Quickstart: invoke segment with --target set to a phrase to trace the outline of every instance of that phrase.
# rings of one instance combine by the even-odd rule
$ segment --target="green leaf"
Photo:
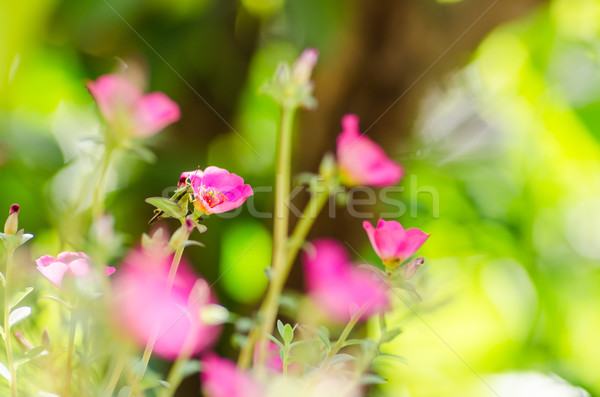
[[[280,347],[280,349],[284,348],[284,345],[276,338],[272,335],[269,334],[268,337],[269,339]]]
[[[338,364],[356,360],[356,357],[352,356],[349,354],[339,353],[341,354],[337,354],[330,360],[331,365],[336,364]]]
[[[317,330],[317,335],[327,348],[329,350],[331,350],[331,343],[329,335],[329,331],[326,327],[322,327]]]
[[[10,326],[13,326],[17,324],[26,318],[31,315],[32,311],[31,307],[26,306],[15,309],[11,312],[9,316],[9,322]]]
[[[356,360],[356,357],[353,356],[348,354],[344,354],[342,353],[343,354],[338,354],[333,357],[330,362],[333,366],[333,364],[343,363]]]
[[[38,298],[37,302],[39,303],[39,301],[43,299],[47,299],[52,300],[64,306],[69,310],[73,309],[72,308],[72,306],[66,302],[59,298],[54,296],[49,295],[45,295]]]
[[[201,234],[207,231],[207,226],[198,222],[199,221],[194,221],[195,226],[199,233],[201,233]]]
[[[162,386],[167,389],[171,389],[172,387],[172,385],[168,382],[164,380],[159,380],[157,381],[160,386]]]
[[[391,341],[394,339],[403,332],[403,330],[399,328],[395,329],[389,330],[381,337],[381,344],[386,343]]]
[[[1,362],[0,363],[0,375],[10,382],[11,377],[9,369]]]
[[[355,345],[359,345],[365,347],[373,346],[375,344],[373,341],[366,339],[348,339],[350,340],[346,340],[343,344],[343,348],[344,347]]]
[[[290,324],[285,324],[282,336],[285,345],[289,345],[292,341],[294,337],[294,331]]]
[[[406,364],[408,361],[404,357],[392,354],[386,353],[381,353],[375,358],[386,358],[395,360]]]
[[[365,385],[372,384],[383,384],[387,382],[387,379],[378,375],[372,374],[366,374],[361,377],[360,382],[360,383]]]
[[[175,218],[180,219],[186,216],[187,212],[187,204],[185,209],[177,203],[172,200],[162,197],[152,197],[145,200],[147,203],[152,205],[164,212],[168,216]]]
[[[118,397],[129,397],[131,393],[131,387],[127,386],[124,386],[119,392],[117,396]]]
[[[187,240],[184,244],[185,247],[194,246],[205,247],[205,244],[202,243],[194,240]]]
[[[252,328],[254,325],[254,321],[251,319],[247,317],[240,317],[235,320],[235,327],[238,332],[249,332]]]
[[[234,333],[231,338],[231,342],[232,346],[237,347],[241,347],[245,346],[248,342],[248,339],[246,335],[243,335],[239,333]]]
[[[130,145],[128,148],[131,152],[138,156],[139,158],[148,163],[154,163],[156,159],[156,156],[152,151],[145,147],[140,145]]]
[[[20,366],[43,354],[46,350],[46,346],[37,346],[25,352],[23,357],[16,361],[15,364],[16,366]]]
[[[283,339],[284,328],[284,324],[280,321],[282,320],[277,320],[277,328],[280,335]]]
[[[33,291],[33,287],[27,287],[15,294],[11,303],[10,304],[10,309],[14,308],[16,306],[28,295]]]
[[[185,378],[189,376],[200,372],[202,368],[202,363],[198,360],[187,360],[182,366],[181,370],[180,370],[182,378]]]

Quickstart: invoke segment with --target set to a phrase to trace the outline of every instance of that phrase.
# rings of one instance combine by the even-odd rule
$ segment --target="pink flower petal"
[[[132,127],[132,135],[137,136],[150,136],[156,134],[169,125],[179,120],[181,116],[179,106],[163,93],[159,92],[154,92],[144,96],[138,101],[134,105],[132,117],[133,118]]]
[[[376,229],[367,221],[363,222],[363,226],[376,253],[384,262],[395,259],[402,262],[414,254],[425,242],[429,238],[429,234],[427,234],[418,229],[413,228],[405,230],[399,222],[380,219]]]
[[[339,166],[346,183],[353,185],[384,186],[389,186],[398,183],[404,174],[404,170],[395,162],[389,159],[381,147],[375,143],[366,136],[359,132],[358,116],[350,114],[344,116],[342,120],[343,132],[338,136],[337,143],[337,157]]]
[[[116,268],[114,267],[104,266],[103,271],[104,276],[107,277],[115,273],[116,272]]]
[[[347,322],[357,309],[365,308],[365,311],[361,319],[365,319],[375,313],[380,313],[386,310],[389,304],[386,285],[374,272],[353,267],[349,261],[347,252],[342,244],[334,240],[326,239],[320,239],[312,243],[313,248],[305,253],[303,262],[308,293],[316,304],[326,312],[334,321]]]
[[[74,252],[66,251],[59,254],[58,255],[56,259],[59,261],[69,264],[72,261],[80,259],[89,260],[89,258],[85,253],[81,252],[76,253]]]
[[[43,276],[49,280],[53,284],[59,288],[62,288],[63,279],[69,268],[66,264],[55,260],[54,258],[47,256],[43,256],[36,261],[37,265],[37,268]]]
[[[430,234],[425,233],[418,229],[414,228],[409,228],[411,229],[406,230],[406,241],[404,249],[400,252],[400,256],[405,259],[406,259],[413,255],[427,240],[430,236]]]
[[[92,81],[87,84],[87,88],[97,103],[104,118],[110,122],[115,122],[121,113],[125,113],[129,109],[141,98],[142,93],[140,89],[133,84],[127,79],[119,75],[113,74],[108,74],[99,77],[96,81]]]
[[[90,266],[87,260],[83,259],[76,259],[71,262],[68,266],[69,266],[69,270],[73,273],[73,275],[77,277],[81,277],[86,275],[88,274],[90,270]]]
[[[203,359],[203,368],[201,377],[202,381],[202,389],[207,397],[259,397],[263,395],[262,389],[257,382],[254,381],[249,374],[238,369],[234,363],[212,354]]]
[[[283,367],[283,363],[280,356],[280,349],[278,345],[271,341],[268,341],[266,356],[266,368],[271,370],[275,372],[282,372]],[[258,364],[259,349],[254,349],[254,355],[253,360],[255,368]]]
[[[181,173],[179,184],[185,183],[184,178],[189,178],[193,188],[195,196],[194,206],[200,211],[207,214],[226,212],[241,206],[249,196],[253,195],[253,191],[250,185],[244,184],[244,179],[226,170],[212,166],[203,171],[194,171]]]
[[[117,320],[124,330],[142,346],[146,344],[155,328],[159,327],[160,339],[155,343],[154,352],[165,359],[175,359],[184,349],[190,354],[196,354],[213,344],[218,336],[221,327],[202,323],[198,313],[203,304],[216,302],[209,289],[204,300],[198,300],[197,285],[208,285],[204,283],[197,283],[198,279],[184,261],[181,264],[171,291],[167,290],[166,282],[171,262],[171,257],[137,250],[127,255],[119,272],[114,278],[114,289],[115,293],[114,310]]]

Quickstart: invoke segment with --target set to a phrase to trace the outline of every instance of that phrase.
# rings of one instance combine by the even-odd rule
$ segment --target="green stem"
[[[325,359],[324,364],[326,367],[332,358],[342,349],[348,337],[355,326],[360,319],[364,314],[369,306],[368,302],[367,304],[363,305],[359,310],[354,313],[349,322],[344,329],[342,333],[336,343],[332,348]]]
[[[141,369],[135,378],[132,386],[130,396],[135,397],[139,391],[140,383],[144,376],[150,360],[154,346],[157,341],[159,336],[160,322],[153,327],[142,357],[142,367]],[[183,245],[177,249],[173,258],[168,277],[166,286],[167,296],[170,295],[185,246]]]
[[[115,389],[120,378],[126,362],[126,356],[123,352],[119,352],[119,357],[115,363],[110,376],[109,377],[108,385],[105,392],[101,396],[112,396]]]
[[[4,306],[4,331],[5,333],[4,337],[8,363],[10,374],[10,378],[9,385],[11,397],[17,397],[17,376],[12,349],[11,328],[9,320],[10,310],[10,305],[9,301],[10,297],[9,291],[10,281],[10,275],[12,266],[14,250],[9,249],[7,252],[5,279],[6,283],[5,287]]]
[[[313,192],[310,199],[305,208],[301,217],[296,224],[292,235],[287,244],[287,257],[283,267],[282,267],[275,273],[264,301],[259,311],[258,317],[265,320],[263,324],[270,320],[270,329],[265,326],[260,331],[256,328],[250,333],[246,344],[242,349],[238,361],[238,365],[243,368],[248,368],[251,362],[253,347],[258,337],[259,332],[266,332],[271,333],[276,317],[278,309],[278,301],[295,259],[317,217],[328,200],[330,194],[330,190],[326,188],[323,192]]]
[[[72,361],[73,354],[74,348],[74,344],[75,336],[77,325],[77,320],[76,316],[74,312],[77,309],[72,309],[71,314],[69,332],[67,352],[66,361],[66,370],[64,390],[64,397],[69,397],[71,389]]]
[[[182,371],[186,362],[189,360],[190,356],[186,351],[186,354],[180,354],[172,366],[170,370],[166,380],[170,387],[166,389],[161,393],[161,397],[170,397],[174,395],[177,390],[183,379]]]
[[[104,208],[106,181],[107,176],[111,158],[114,150],[112,144],[107,143],[106,145],[99,176],[97,184],[95,191],[93,205],[93,210],[92,215],[94,220],[98,219],[104,212]]]
[[[277,313],[279,297],[285,281],[286,272],[284,268],[286,264],[287,250],[287,241],[289,221],[289,213],[288,204],[290,188],[292,128],[295,108],[282,107],[281,113],[280,132],[279,130],[276,170],[275,193],[275,206],[273,228],[273,245],[271,269],[273,278],[269,286],[265,302],[265,307],[261,314],[261,322],[259,326],[257,343],[259,368],[263,367],[266,357],[266,352],[268,344],[268,339],[267,335],[271,333],[275,323]]]

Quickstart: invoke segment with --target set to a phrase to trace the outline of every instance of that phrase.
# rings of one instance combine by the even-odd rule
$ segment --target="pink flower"
[[[330,315],[334,320],[342,322],[348,321],[357,310],[365,310],[361,319],[365,319],[373,314],[385,311],[388,306],[387,287],[381,278],[374,272],[363,268],[352,267],[346,250],[338,241],[330,239],[320,239],[312,242],[313,248],[304,254],[303,261],[308,292],[312,299]]]
[[[201,320],[201,309],[207,305],[216,302],[206,281],[196,277],[185,263],[181,263],[171,291],[167,290],[167,279],[171,263],[172,257],[163,254],[163,250],[134,251],[125,258],[114,284],[114,310],[119,326],[142,346],[146,344],[158,326],[158,334],[153,352],[166,359],[175,359],[182,351],[193,356],[213,344],[219,335],[220,327],[206,324]]]
[[[268,341],[266,355],[266,361],[265,366],[269,369],[276,372],[282,372],[283,367],[283,363],[280,356],[280,349],[278,345],[271,341]],[[258,364],[259,349],[255,349],[254,352],[254,356],[253,358],[255,368]],[[295,364],[294,362],[290,364]]]
[[[220,213],[234,209],[242,205],[249,196],[253,195],[253,191],[249,184],[244,184],[243,178],[217,167],[212,166],[203,171],[200,170],[182,173],[180,178],[179,185],[181,187],[189,180],[194,192],[194,205],[197,210],[205,214]]]
[[[249,374],[238,369],[235,364],[225,359],[223,359],[213,354],[209,354],[203,361],[203,368],[201,377],[204,394],[208,397],[259,397],[264,395],[263,391],[259,384],[251,378]]]
[[[124,77],[116,74],[108,74],[99,77],[96,81],[92,81],[87,84],[87,88],[97,103],[102,114],[108,123],[118,130],[124,131],[133,136],[141,137],[154,135],[169,125],[180,119],[180,110],[177,104],[161,92],[155,92],[144,95],[141,89]]]
[[[430,235],[425,233],[418,229],[414,228],[405,230],[399,222],[395,221],[387,221],[380,219],[375,229],[367,220],[362,224],[368,235],[370,241],[376,253],[384,262],[388,266],[393,267],[403,262],[411,256],[423,245]]]
[[[77,253],[66,251],[58,255],[57,258],[47,255],[42,256],[36,260],[37,268],[43,276],[47,278],[50,282],[61,289],[65,275],[69,274],[75,277],[84,277],[90,274],[91,270],[91,266],[89,262],[90,258],[85,253],[81,252]],[[103,269],[104,276],[109,276],[115,272],[115,268],[105,266]]]
[[[404,170],[400,165],[388,158],[382,148],[359,131],[359,120],[357,116],[353,114],[347,114],[342,119],[342,131],[337,140],[337,159],[343,182],[347,185],[354,186],[366,185],[367,186],[388,186],[397,184],[404,175]]]

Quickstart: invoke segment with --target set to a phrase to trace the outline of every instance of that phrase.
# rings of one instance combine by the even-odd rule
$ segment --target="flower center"
[[[211,208],[212,208],[228,200],[224,193],[220,192],[217,193],[214,189],[213,189],[202,190],[201,195],[202,197],[204,202]]]

